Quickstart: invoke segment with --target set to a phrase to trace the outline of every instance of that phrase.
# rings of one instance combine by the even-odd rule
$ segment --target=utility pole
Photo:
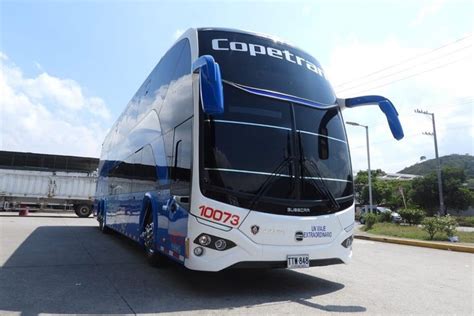
[[[447,215],[447,209],[444,204],[444,202],[442,182],[441,165],[438,152],[438,147],[436,129],[435,121],[435,117],[434,113],[431,113],[427,111],[419,109],[415,109],[415,113],[423,114],[431,116],[432,121],[433,131],[431,132],[423,132],[424,135],[433,136],[434,138],[435,153],[437,164],[438,192],[439,190],[439,202],[440,206],[439,215],[443,215],[441,214]]]
[[[369,141],[369,137],[368,126],[364,125],[354,122],[347,122],[345,123],[351,125],[355,126],[364,127],[366,131],[366,138],[367,150],[368,170],[368,175],[369,195],[369,212],[371,212],[373,203],[372,196],[372,192],[371,175],[370,156]]]

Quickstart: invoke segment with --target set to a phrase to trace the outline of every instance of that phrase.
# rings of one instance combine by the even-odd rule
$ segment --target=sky
[[[421,133],[433,131],[430,116],[414,113],[415,108],[435,113],[440,156],[453,153],[474,155],[474,115],[473,86],[474,54],[472,33],[474,28],[474,5],[472,1],[368,1],[172,1],[0,1],[0,150],[6,150],[99,157],[101,144],[107,132],[133,95],[165,52],[187,28],[209,26],[243,29],[273,35],[299,47],[318,59],[330,80],[338,97],[352,97],[371,94],[383,95],[395,103],[406,137],[399,141],[393,139],[384,116],[375,106],[343,110],[344,120],[369,126],[371,167],[389,172],[396,172],[419,161],[421,156],[434,158],[433,137]],[[365,128],[346,125],[354,172],[367,168]]]

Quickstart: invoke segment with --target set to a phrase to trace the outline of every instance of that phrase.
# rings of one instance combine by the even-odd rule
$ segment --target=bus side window
[[[121,185],[122,175],[121,177],[122,167],[121,169],[122,162],[116,162],[115,166],[114,166],[109,174],[110,183],[109,186],[109,193],[112,195],[123,193],[122,187]]]
[[[133,180],[132,185],[132,192],[136,193],[139,192],[146,191],[142,189],[142,185],[141,181],[140,172],[141,159],[142,149],[141,149],[134,153],[132,157],[132,161],[134,168]]]
[[[115,183],[115,173],[117,166],[114,166],[113,168],[112,166],[108,174],[108,194],[110,195],[114,194],[113,190],[116,184]]]
[[[156,190],[158,185],[157,180],[158,182],[156,165],[154,156],[153,151],[149,144],[142,149],[140,169],[140,177],[143,182],[145,186],[144,190],[149,191]]]
[[[184,41],[181,41],[171,48],[167,53],[160,61],[159,63],[152,72],[150,78],[151,80],[149,85],[144,93],[143,103],[140,107],[150,111],[150,105],[160,111],[164,100],[168,92],[170,85],[173,80],[173,76],[182,50]]]
[[[174,130],[172,130],[163,135],[164,146],[166,158],[166,161],[168,169],[168,179],[172,180],[171,179],[171,174],[174,161],[173,158],[174,152],[173,148],[174,148],[173,144]]]
[[[159,117],[162,129],[165,133],[171,130],[191,116],[193,115],[192,91],[191,68],[191,56],[189,42],[185,39],[182,43],[181,50],[176,57],[176,62],[175,67],[170,74],[168,91],[167,92],[165,101],[159,113]]]
[[[123,161],[122,161],[114,168],[113,173],[114,180],[112,183],[114,187],[113,188],[113,192],[114,194],[118,194],[129,193],[130,189],[131,181],[128,176],[128,164],[126,160],[125,160]]]
[[[130,155],[130,156],[126,158],[124,162],[122,162],[123,176],[123,182],[124,192],[122,193],[131,193],[132,191],[132,180],[134,173],[134,168],[132,160],[134,155]]]

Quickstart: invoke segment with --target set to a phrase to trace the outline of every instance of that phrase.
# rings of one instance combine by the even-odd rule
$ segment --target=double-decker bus
[[[128,237],[142,245],[151,263],[159,264],[166,256],[193,270],[216,271],[231,267],[269,267],[300,268],[349,262],[351,258],[354,224],[354,196],[350,154],[341,109],[376,103],[385,114],[395,139],[402,139],[403,133],[396,110],[388,99],[376,95],[345,99],[337,98],[318,61],[302,50],[269,36],[235,30],[216,28],[199,28],[187,30],[166,53],[133,97],[106,137],[102,148],[95,204],[100,230],[113,230]]]

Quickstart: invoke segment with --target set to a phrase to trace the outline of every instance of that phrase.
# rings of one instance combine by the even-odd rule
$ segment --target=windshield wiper
[[[288,156],[273,170],[259,188],[255,196],[251,201],[249,209],[252,211],[257,203],[261,198],[268,190],[277,178],[276,177],[280,175],[280,172],[286,165],[291,163],[292,159],[293,160],[297,158],[293,156]],[[293,179],[293,174],[292,169],[290,164],[289,172],[289,177]],[[290,142],[288,137],[287,146],[287,153],[289,150],[289,144]]]
[[[322,177],[318,167],[317,166],[313,161],[306,158],[303,158],[303,163],[309,163],[313,168],[316,174],[316,178],[320,181],[319,182],[313,177],[310,178],[318,188],[318,182],[320,185],[319,191],[328,198],[328,200],[330,203],[333,210],[336,210],[340,208],[339,204],[330,190]],[[305,169],[310,173],[308,168]]]
[[[296,158],[292,156],[288,156],[290,157],[285,158],[266,179],[264,183],[260,186],[255,196],[251,201],[249,209],[252,210],[260,199],[268,190],[277,178],[275,177],[279,176],[279,172],[289,163],[294,159]],[[290,170],[290,174],[289,177],[294,178]]]
[[[298,132],[298,140],[300,149],[301,163],[302,167],[307,171],[310,176],[309,180],[310,179],[315,186],[319,193],[327,198],[329,203],[332,210],[336,210],[340,208],[339,204],[323,179],[320,171],[316,164],[311,160],[306,158],[304,154],[303,149],[301,138],[301,134],[302,133]],[[312,169],[317,177],[313,177],[311,171],[306,165],[307,162]],[[303,174],[302,176],[303,180],[304,178]]]

